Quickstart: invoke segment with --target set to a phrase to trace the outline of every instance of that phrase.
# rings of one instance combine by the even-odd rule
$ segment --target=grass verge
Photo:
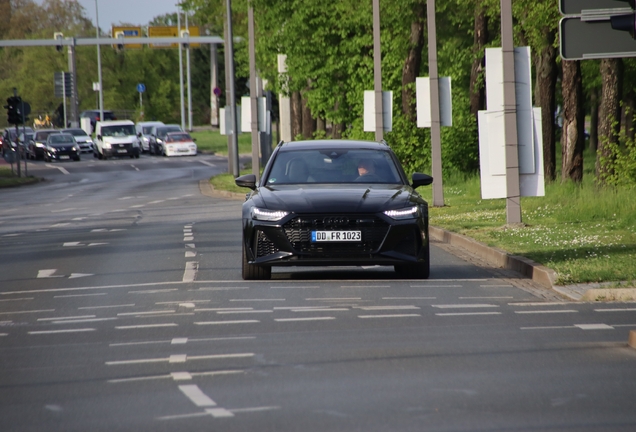
[[[227,136],[221,135],[218,131],[208,130],[203,131],[193,132],[192,131],[191,136],[196,139],[196,143],[199,151],[202,152],[212,153],[223,156],[228,156],[228,149]],[[251,153],[251,134],[243,133],[238,135],[239,154]]]
[[[37,179],[31,176],[25,177],[18,177],[14,174],[12,172],[10,168],[0,167],[0,188],[17,186],[25,184],[30,184],[38,181]]]

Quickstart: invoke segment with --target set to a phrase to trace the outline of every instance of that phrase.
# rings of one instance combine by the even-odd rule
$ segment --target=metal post
[[[436,27],[435,0],[427,0],[428,47],[429,71],[431,106],[431,149],[433,185],[433,206],[438,207],[444,207],[444,202],[442,172],[441,143],[441,127],[439,97],[439,84],[436,39]]]
[[[216,44],[210,44],[210,64],[211,78],[210,111],[210,122],[211,126],[219,126],[218,110],[219,104],[218,96],[214,92],[218,85],[218,74],[217,49]]]
[[[376,141],[381,141],[383,138],[383,108],[382,85],[381,65],[380,12],[379,0],[373,0],[373,35],[374,71],[374,81],[375,103],[375,137]]]
[[[179,73],[180,95],[180,104],[181,126],[184,131],[185,129],[185,114],[184,97],[183,74],[183,65],[182,44],[180,43],[178,44],[179,64]],[[177,14],[178,20],[178,34],[180,38],[181,32],[181,12],[179,9]]]
[[[248,8],[248,23],[249,45],[249,62],[250,84],[250,97],[251,119],[252,168],[252,171],[258,181],[260,174],[259,151],[258,115],[257,81],[255,59],[255,40],[254,17],[254,11],[250,1]]]
[[[188,102],[188,129],[191,133],[193,129],[192,120],[192,100],[191,79],[190,56],[190,44],[188,44],[186,51],[186,58],[187,80],[187,90],[188,92],[187,96]],[[185,14],[185,25],[186,31],[189,35],[188,17],[189,13],[186,9]]]
[[[71,76],[71,87],[70,91],[71,93],[70,100],[71,110],[70,108],[71,118],[71,127],[79,127],[78,97],[77,90],[76,56],[75,43],[75,38],[68,38],[73,40],[73,44],[68,46],[68,58],[69,72]]]
[[[227,16],[227,26],[228,36],[226,40],[226,49],[228,53],[229,65],[229,81],[230,101],[229,101],[231,117],[232,131],[233,163],[233,169],[232,173],[234,177],[238,177],[240,172],[239,167],[238,132],[239,133],[238,125],[235,86],[235,71],[233,45],[232,17],[231,8],[231,0],[226,0]]]
[[[520,189],[516,108],[515,79],[514,51],[512,9],[511,0],[501,0],[501,24],[503,67],[504,122],[506,173],[506,204],[507,224],[521,223]]]
[[[224,23],[224,32],[225,44],[224,48],[225,64],[225,84],[226,94],[225,117],[225,127],[227,139],[228,153],[228,173],[234,173],[234,150],[231,126],[228,127],[231,119],[230,98],[230,56],[227,43],[229,36],[227,22],[227,18]]]
[[[62,76],[63,78],[62,82],[63,98],[63,110],[64,114],[63,117],[64,125],[63,123],[63,128],[67,128],[68,127],[67,118],[67,111],[66,90],[66,83],[65,74],[66,73],[62,72]]]
[[[99,92],[99,119],[102,120],[104,119],[103,112],[104,109],[103,104],[103,85],[102,78],[101,55],[100,44],[97,44],[97,50],[98,70]],[[96,38],[99,39],[100,35],[98,15],[98,4],[97,0],[95,0],[96,16]]]
[[[24,101],[22,100],[21,101],[22,124],[23,136],[26,140],[26,128],[25,124],[26,122],[24,106]],[[23,147],[25,151],[24,167],[25,173],[25,177],[28,177],[27,159],[28,159],[26,152],[26,147],[24,141],[23,143]],[[19,151],[19,136],[18,134],[18,153]]]

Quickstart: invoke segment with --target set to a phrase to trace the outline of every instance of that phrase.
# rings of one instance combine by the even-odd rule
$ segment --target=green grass
[[[213,153],[218,155],[227,156],[228,154],[228,141],[227,136],[221,135],[218,131],[206,130],[204,131],[192,132],[191,136],[196,139],[196,143],[199,151],[206,153]],[[238,135],[239,154],[247,154],[251,153],[251,135],[247,133],[242,133]]]
[[[14,174],[12,172],[10,168],[0,167],[0,188],[18,186],[24,184],[32,183],[37,180],[33,176],[25,177],[18,177]]]
[[[505,199],[482,200],[480,196],[480,183],[478,177],[457,181],[450,180],[444,187],[445,207],[430,208],[430,224],[463,234],[494,247],[503,249],[513,254],[525,256],[555,270],[560,284],[636,280],[636,189],[599,189],[593,182],[592,173],[585,173],[583,185],[557,182],[546,184],[546,197],[522,197],[521,203],[523,227],[506,227]],[[431,202],[431,189],[421,188],[421,193]]]

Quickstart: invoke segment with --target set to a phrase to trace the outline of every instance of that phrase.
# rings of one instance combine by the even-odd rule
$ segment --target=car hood
[[[390,209],[397,209],[411,205],[424,203],[423,199],[409,186],[403,185],[306,185],[302,187],[279,185],[281,186],[259,188],[252,198],[255,205],[274,210],[281,210],[300,213],[329,213],[334,212],[349,213],[353,212],[374,213]]]

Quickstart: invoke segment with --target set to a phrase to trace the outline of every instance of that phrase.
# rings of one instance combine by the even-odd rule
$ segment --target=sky
[[[116,25],[122,22],[143,26],[147,25],[154,17],[178,11],[176,5],[180,1],[176,0],[97,0],[98,4],[99,22],[100,27],[103,31],[107,31],[114,24]],[[95,24],[95,0],[77,0],[85,8],[85,15]]]

